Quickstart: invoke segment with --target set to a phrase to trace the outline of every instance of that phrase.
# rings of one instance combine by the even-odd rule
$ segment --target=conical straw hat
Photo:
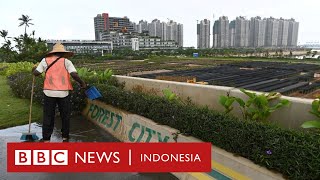
[[[47,56],[54,53],[59,53],[57,52],[61,53],[64,53],[64,57],[66,58],[70,57],[74,55],[74,53],[70,51],[66,51],[64,46],[59,42],[57,43],[53,46],[53,50],[48,53],[47,52]]]

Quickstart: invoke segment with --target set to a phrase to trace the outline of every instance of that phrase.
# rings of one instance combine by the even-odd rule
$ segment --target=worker
[[[54,127],[56,104],[59,110],[62,123],[62,128],[61,130],[63,142],[68,142],[69,140],[70,119],[71,113],[71,104],[70,93],[73,89],[71,82],[70,75],[74,80],[80,84],[81,88],[86,88],[86,84],[78,75],[73,63],[66,58],[72,57],[75,53],[68,51],[66,51],[64,46],[60,43],[56,43],[53,48],[39,64],[32,69],[33,75],[38,76],[44,72],[45,74],[43,90],[44,94],[43,116],[42,133],[42,142],[50,142],[51,136],[53,132]]]

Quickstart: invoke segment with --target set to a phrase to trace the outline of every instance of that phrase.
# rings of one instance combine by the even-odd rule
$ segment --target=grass
[[[29,112],[30,100],[26,99],[22,99],[15,97],[12,93],[10,88],[7,84],[7,82],[6,77],[2,76],[0,76],[0,98],[1,96],[0,105],[0,129],[4,129],[5,128],[19,125],[28,124],[29,118]],[[32,111],[32,122],[36,121],[40,121],[42,118],[42,108],[41,106],[37,104],[33,104]]]
[[[0,63],[0,68],[5,67],[7,64],[8,63]]]
[[[180,70],[195,69],[215,66],[223,63],[234,62],[232,61],[214,61],[210,59],[191,59],[193,58],[185,59],[169,57],[152,57],[147,60],[143,61],[118,60],[101,61],[98,63],[94,63],[89,61],[86,63],[74,63],[77,68],[84,67],[91,68],[89,69],[98,71],[102,70],[103,71],[108,68],[112,69],[115,74],[120,75],[124,75],[128,73],[135,72],[148,71],[152,71],[161,69],[172,70]],[[190,66],[190,64],[196,64],[196,66]]]

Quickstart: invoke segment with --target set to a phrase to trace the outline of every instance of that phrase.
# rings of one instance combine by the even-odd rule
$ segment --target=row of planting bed
[[[299,91],[305,93],[311,90],[316,90],[317,86],[312,85],[313,77],[314,73],[320,70],[320,66],[317,65],[292,63],[264,62],[242,62],[240,63],[226,64],[214,67],[191,70],[176,71],[172,72],[148,74],[137,76],[136,77],[155,79],[160,76],[169,76],[184,77],[189,76],[196,77],[198,81],[203,81],[208,82],[208,84],[234,87],[239,88],[245,88],[251,90],[265,92],[278,92],[284,94],[288,94]]]

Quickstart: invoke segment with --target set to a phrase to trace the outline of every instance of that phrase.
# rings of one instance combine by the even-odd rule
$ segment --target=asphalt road
[[[68,180],[85,180],[89,179],[94,180],[101,180],[99,179],[108,180],[161,180],[176,180],[176,177],[169,173],[57,173],[7,173],[7,159],[6,154],[7,142],[21,142],[20,137],[22,132],[27,132],[28,128],[28,125],[24,125],[6,129],[0,130],[0,180]],[[89,121],[81,117],[75,117],[71,120],[70,137],[70,142],[113,142],[117,141],[114,137],[104,131]],[[53,134],[51,141],[54,142],[61,142],[62,138],[59,132],[60,128],[60,119],[56,119],[56,127]],[[34,123],[32,125],[32,132],[36,132],[41,139],[41,125]]]

